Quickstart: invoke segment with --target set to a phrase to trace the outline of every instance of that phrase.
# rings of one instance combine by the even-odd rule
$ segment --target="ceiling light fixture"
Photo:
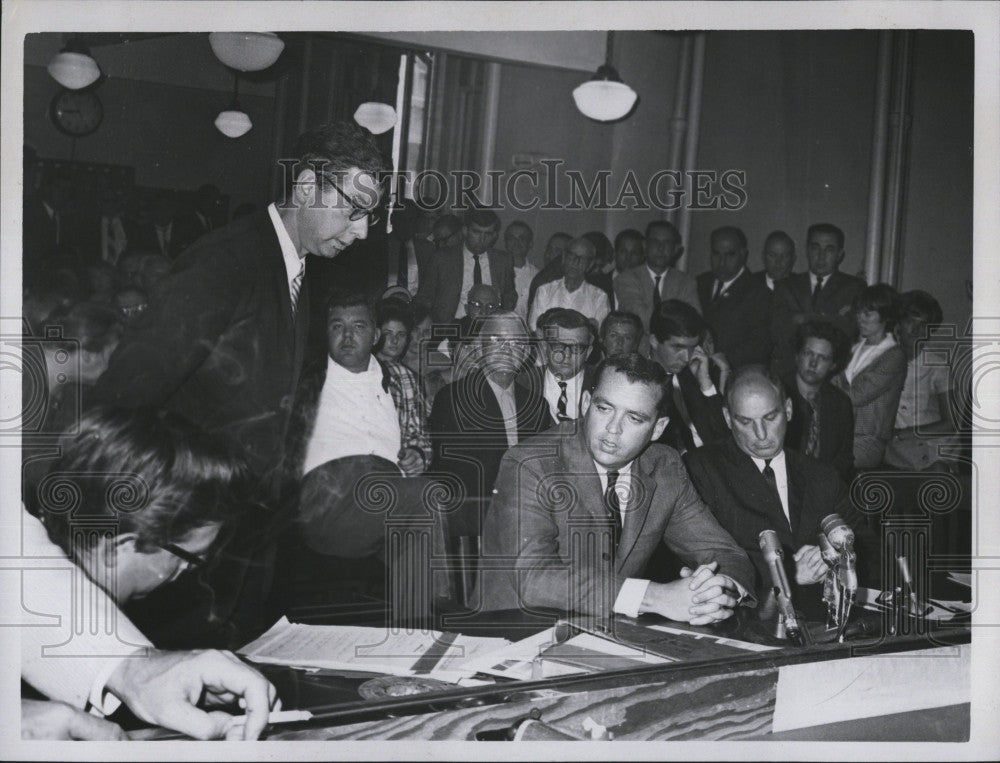
[[[209,36],[209,42],[216,57],[226,66],[243,72],[263,70],[273,65],[283,51],[285,44],[277,34],[270,32],[211,32]]]
[[[214,123],[217,129],[229,138],[239,138],[248,132],[253,126],[249,116],[240,107],[238,103],[238,75],[234,74],[234,94],[232,103],[228,109],[220,112]]]
[[[60,53],[53,57],[47,67],[47,71],[59,84],[68,89],[76,90],[85,88],[97,81],[101,75],[101,71],[96,61],[91,57],[88,49],[82,40],[78,37],[69,39]]]
[[[360,125],[376,135],[382,134],[393,128],[397,120],[396,110],[389,104],[374,101],[361,104],[354,113],[354,120]]]
[[[599,67],[591,79],[574,89],[573,97],[577,107],[584,115],[597,121],[609,122],[621,119],[631,111],[638,97],[636,92],[622,81],[616,69],[611,65],[613,50],[613,31],[609,31],[607,35],[605,64]]]

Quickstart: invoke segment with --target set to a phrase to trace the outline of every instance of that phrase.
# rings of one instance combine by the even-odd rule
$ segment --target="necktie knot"
[[[654,287],[652,295],[653,299],[654,311],[659,309],[662,301],[660,290],[660,286],[662,274],[654,276]]]
[[[568,419],[567,410],[568,397],[567,390],[567,382],[560,380],[557,382],[560,390],[560,394],[557,403],[557,416],[560,421]]]
[[[473,280],[475,286],[483,283],[482,269],[480,261],[481,254],[473,254],[474,263]]]

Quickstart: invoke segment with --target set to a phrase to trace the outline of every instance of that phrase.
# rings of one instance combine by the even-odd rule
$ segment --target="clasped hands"
[[[726,619],[731,616],[740,599],[740,594],[736,583],[726,575],[717,573],[718,563],[714,561],[708,564],[704,564],[693,570],[687,567],[682,568],[679,579],[668,583],[649,583],[639,612],[653,612],[676,621],[686,622],[692,625],[706,625]]]

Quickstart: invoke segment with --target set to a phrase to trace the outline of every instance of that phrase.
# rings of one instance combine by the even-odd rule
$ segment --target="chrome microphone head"
[[[759,546],[764,555],[765,559],[783,559],[783,551],[777,535],[776,531],[768,529],[761,531],[758,537]]]
[[[839,514],[834,513],[828,515],[821,520],[821,532],[826,535],[829,541],[836,549],[841,550],[852,545],[854,541],[855,536],[853,531]]]

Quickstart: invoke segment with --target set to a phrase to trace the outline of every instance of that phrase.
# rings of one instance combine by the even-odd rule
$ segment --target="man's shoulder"
[[[708,286],[713,285],[715,278],[712,271],[705,271],[695,276],[696,283],[702,288]]]
[[[866,282],[859,277],[839,271],[835,271],[830,277],[831,287],[841,291],[860,292],[866,288]]]
[[[621,272],[615,282],[616,285],[629,286],[637,285],[641,283],[646,272],[646,267],[643,263],[642,265],[634,266]]]
[[[785,448],[785,451],[787,468],[790,474],[798,477],[803,484],[814,489],[819,493],[824,494],[830,492],[830,487],[842,481],[835,467],[828,462],[820,461],[797,450]]]
[[[833,404],[848,408],[852,407],[850,397],[842,390],[835,386],[828,380],[820,388],[822,396]]]
[[[266,250],[274,248],[280,257],[280,246],[276,232],[267,212],[263,211],[242,217],[220,228],[214,230],[200,237],[177,257],[177,268],[196,266],[200,263],[209,264],[217,260],[228,260],[240,262],[249,262],[259,259]]]

